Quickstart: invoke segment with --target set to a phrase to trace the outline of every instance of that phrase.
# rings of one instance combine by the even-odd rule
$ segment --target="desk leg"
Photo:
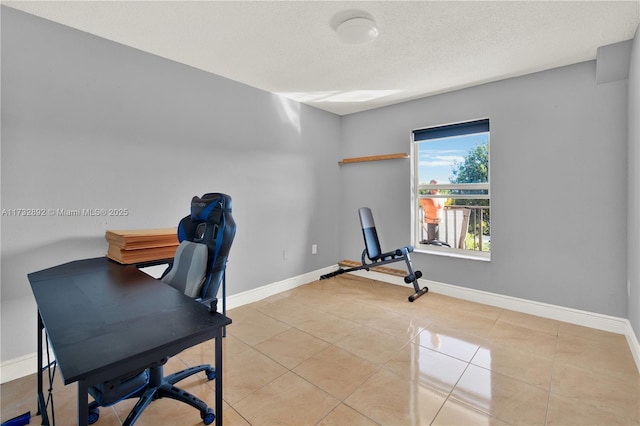
[[[47,409],[44,397],[43,388],[43,381],[42,377],[43,371],[42,367],[43,363],[43,357],[42,353],[43,347],[43,339],[42,334],[44,329],[44,325],[39,311],[38,309],[37,320],[37,400],[38,408],[37,415],[41,415],[42,425],[49,425]]]
[[[223,426],[223,377],[222,346],[222,328],[218,328],[215,338],[215,368],[216,372],[215,395],[215,402],[216,426]]]
[[[77,382],[78,396],[78,401],[77,426],[87,426],[88,422],[88,388],[86,380],[80,380]]]

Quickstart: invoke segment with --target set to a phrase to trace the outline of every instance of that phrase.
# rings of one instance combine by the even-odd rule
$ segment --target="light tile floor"
[[[227,312],[233,322],[224,341],[224,424],[235,425],[640,425],[640,377],[624,336],[429,293],[413,303],[406,301],[411,289],[346,274],[327,280],[318,281]],[[190,407],[165,398],[150,405],[136,424],[140,426],[201,425],[199,414]],[[34,375],[1,385],[2,421],[27,411],[36,412]],[[54,392],[57,425],[75,425],[76,385],[63,387],[58,379]],[[213,342],[207,342],[173,357],[164,369],[168,373],[190,366],[213,361]],[[214,405],[213,385],[202,374],[180,382],[180,386]],[[127,401],[102,410],[98,426],[119,426],[135,401]],[[39,424],[40,418],[34,417],[31,424]]]

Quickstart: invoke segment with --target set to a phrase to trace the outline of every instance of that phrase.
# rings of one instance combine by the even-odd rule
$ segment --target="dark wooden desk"
[[[148,365],[165,357],[175,355],[187,348],[215,338],[216,398],[215,404],[216,424],[222,426],[222,328],[231,323],[230,319],[218,313],[209,313],[206,307],[173,288],[147,275],[132,265],[122,265],[106,258],[96,258],[76,261],[29,274],[28,278],[38,307],[38,397],[40,413],[45,412],[42,384],[42,328],[46,330],[64,385],[78,382],[78,425],[87,426],[88,411],[88,387],[125,374],[142,370]]]

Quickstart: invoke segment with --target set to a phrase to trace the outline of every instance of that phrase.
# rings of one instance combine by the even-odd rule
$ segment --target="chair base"
[[[191,406],[200,411],[200,415],[205,425],[211,424],[215,419],[215,413],[206,403],[198,398],[194,395],[175,386],[174,384],[190,376],[202,371],[206,372],[208,380],[212,380],[216,378],[216,371],[210,364],[200,365],[201,366],[192,367],[164,377],[163,372],[163,365],[154,366],[148,369],[149,375],[149,381],[147,385],[137,392],[122,399],[139,398],[137,402],[123,423],[123,426],[132,426],[140,416],[144,410],[152,401],[163,398],[168,398],[183,402]],[[95,401],[89,404],[88,423],[91,424],[95,423],[99,417],[99,404]]]

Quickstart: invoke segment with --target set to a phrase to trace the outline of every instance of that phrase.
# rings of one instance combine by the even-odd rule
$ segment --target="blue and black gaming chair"
[[[181,220],[178,227],[178,239],[181,243],[186,241],[206,245],[208,254],[205,280],[200,291],[199,297],[201,302],[209,304],[211,310],[216,312],[217,296],[222,286],[222,293],[223,313],[226,313],[226,288],[225,273],[228,256],[236,231],[236,224],[232,215],[232,200],[230,196],[222,193],[209,193],[199,197],[193,197],[191,205],[191,214]],[[167,275],[171,274],[171,268],[162,279],[167,282]]]
[[[205,304],[213,312],[217,311],[217,298],[221,285],[224,305],[225,287],[225,273],[228,256],[235,235],[236,225],[232,215],[232,201],[229,195],[218,193],[209,193],[200,197],[194,196],[191,203],[191,214],[181,220],[178,227],[178,239],[180,243],[173,261],[160,280]],[[195,396],[174,386],[174,384],[194,374],[204,371],[210,381],[216,378],[216,371],[210,364],[195,366],[167,376],[163,375],[163,367],[169,358],[164,358],[148,366],[145,370],[107,381],[99,385],[90,387],[89,392],[94,399],[89,405],[89,425],[98,421],[100,406],[106,407],[130,398],[140,398],[124,422],[122,426],[132,426],[146,407],[154,400],[165,397],[184,402],[199,410],[204,424],[211,424],[215,418],[215,413],[206,403]]]
[[[412,246],[405,246],[389,252],[382,252],[371,210],[367,207],[362,207],[358,210],[365,246],[361,258],[362,265],[347,269],[340,269],[328,274],[322,275],[320,279],[327,279],[343,273],[351,272],[363,269],[369,271],[371,268],[387,264],[401,261],[405,261],[408,273],[404,278],[405,283],[409,284],[412,283],[415,291],[413,295],[409,296],[408,300],[412,302],[429,291],[427,287],[420,288],[418,281],[422,276],[422,272],[413,270],[410,254],[414,250]]]

